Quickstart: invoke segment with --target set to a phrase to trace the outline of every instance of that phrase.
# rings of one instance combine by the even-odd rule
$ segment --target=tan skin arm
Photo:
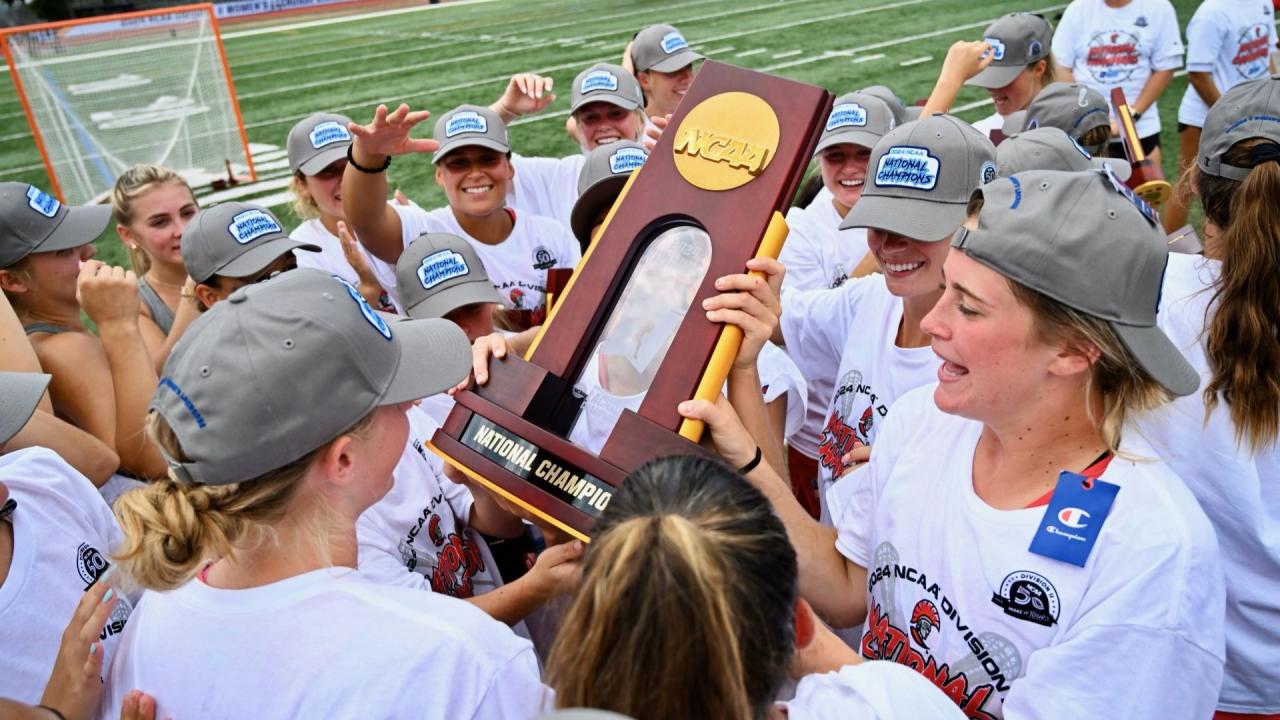
[[[52,377],[49,387],[49,394],[57,413],[110,447],[115,449],[115,401],[112,393],[104,392],[112,384],[110,369],[101,343],[88,332],[66,332],[57,334],[38,334],[32,337],[41,364]]]
[[[990,45],[983,41],[957,41],[949,49],[934,88],[919,117],[928,117],[935,113],[945,113],[949,111],[966,81],[975,76],[992,63],[994,57]]]
[[[1221,95],[1221,91],[1217,87],[1212,78],[1212,74],[1207,72],[1187,72],[1187,78],[1188,82],[1204,102],[1211,107],[1217,102]]]
[[[111,447],[94,436],[44,411],[37,410],[23,428],[5,444],[6,451],[38,446],[51,449],[98,487],[102,486],[119,467],[119,458]]]
[[[369,252],[383,261],[395,264],[403,250],[402,227],[399,215],[386,203],[388,188],[385,172],[370,173],[362,172],[349,163],[342,178],[343,209],[347,225]],[[357,164],[366,168],[379,168],[391,157],[416,152],[432,152],[439,146],[432,140],[409,138],[410,131],[430,116],[426,111],[410,112],[408,105],[403,104],[390,113],[385,105],[379,105],[371,122],[365,126],[353,122],[348,125],[353,135],[352,156]]]
[[[150,315],[150,311],[144,306],[139,306],[139,329],[148,352],[152,358],[157,375],[162,375],[164,365],[173,348],[181,338],[186,329],[200,314],[199,306],[194,295],[195,283],[189,277],[183,288],[170,332],[167,336]]]
[[[39,358],[6,296],[0,293],[0,370],[18,372],[43,373]],[[37,408],[49,413],[53,413],[53,406],[47,392],[41,399]]]
[[[1134,113],[1143,114],[1153,107],[1172,81],[1174,74],[1173,70],[1153,71],[1137,99],[1131,103]]]
[[[514,582],[506,584],[492,591],[467,599],[474,605],[483,610],[492,617],[509,625],[517,623],[557,595],[568,592],[578,585],[581,572],[580,558],[585,551],[583,543],[575,541],[548,547],[537,559],[529,572]]]

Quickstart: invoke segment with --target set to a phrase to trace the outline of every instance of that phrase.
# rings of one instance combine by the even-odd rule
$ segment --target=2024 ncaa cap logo
[[[486,118],[478,113],[471,111],[463,111],[454,115],[446,122],[445,135],[448,139],[462,133],[484,133],[488,130]]]
[[[867,113],[864,107],[857,103],[846,103],[837,105],[833,108],[825,128],[828,132],[838,128],[855,126],[860,127],[867,125]]]
[[[326,121],[315,126],[309,135],[310,143],[315,150],[334,143],[345,142],[350,142],[352,138],[347,128],[337,121]]]
[[[61,207],[60,203],[57,199],[33,186],[29,186],[26,192],[29,207],[47,218],[53,218]]]
[[[609,159],[610,172],[614,174],[622,174],[631,172],[641,167],[648,157],[648,153],[638,148],[622,148],[612,154]]]
[[[584,94],[595,91],[617,91],[619,83],[617,76],[613,73],[605,70],[597,70],[589,73],[583,80],[580,87],[580,92]]]
[[[925,148],[909,146],[892,146],[879,160],[874,181],[877,186],[901,187],[927,191],[933,190],[936,185],[940,168],[940,161],[937,157],[930,155]]]
[[[664,53],[671,54],[679,50],[688,48],[688,44],[679,32],[672,32],[667,34],[662,38],[661,45]]]
[[[252,209],[236,214],[228,227],[228,231],[238,244],[247,244],[265,235],[273,233],[283,233],[283,228],[268,214],[260,210]]]
[[[430,289],[442,283],[455,278],[467,275],[470,269],[462,255],[452,250],[442,250],[425,257],[422,261],[418,270],[417,275],[421,285],[425,289]]]

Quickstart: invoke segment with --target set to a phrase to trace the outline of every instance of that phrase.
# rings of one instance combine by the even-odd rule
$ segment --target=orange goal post
[[[143,163],[163,165],[178,171],[194,187],[219,181],[254,181],[256,176],[213,5],[195,4],[51,23],[15,27],[0,31],[0,47],[54,192],[63,202],[74,205],[101,201],[109,194],[117,176],[130,166]]]

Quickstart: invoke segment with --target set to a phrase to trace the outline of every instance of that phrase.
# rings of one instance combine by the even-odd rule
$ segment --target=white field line
[[[740,58],[768,52],[768,48],[755,48],[748,50],[739,52],[734,55],[735,58]]]
[[[395,16],[425,11],[493,2],[495,0],[454,0],[451,2],[434,5],[427,4],[344,16],[291,23],[272,27],[222,33],[223,40],[234,39],[340,24],[349,22]]]
[[[706,55],[714,57],[719,55],[721,56],[731,52],[737,49],[733,46],[724,46],[706,50],[704,51]]]
[[[920,57],[912,59],[906,60],[899,62],[899,67],[907,67],[928,62],[932,60],[934,56],[929,55]]]
[[[774,54],[771,59],[781,59],[791,57],[802,54],[805,51],[802,49],[795,49]]]
[[[698,38],[699,43],[704,43],[741,38],[750,35],[766,32],[773,32],[823,22],[829,22],[833,20],[915,5],[931,2],[938,0],[898,0],[900,1],[875,6],[860,8],[846,12],[834,13],[752,29],[719,35],[706,38]]]

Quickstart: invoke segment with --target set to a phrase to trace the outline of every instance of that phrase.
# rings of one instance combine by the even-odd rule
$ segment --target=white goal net
[[[252,167],[211,6],[197,5],[14,29],[0,36],[0,41],[55,190],[65,203],[80,204],[102,199],[125,169],[139,163],[161,164],[177,171],[196,187],[230,175],[252,180]]]

